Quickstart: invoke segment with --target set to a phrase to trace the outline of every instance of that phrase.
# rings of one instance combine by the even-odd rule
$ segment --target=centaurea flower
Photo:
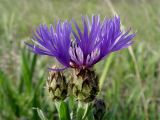
[[[82,19],[83,26],[83,30],[82,32],[76,22],[74,22],[77,32],[77,34],[72,30],[74,37],[76,41],[76,48],[71,48],[74,49],[75,54],[71,54],[71,60],[72,58],[76,58],[76,60],[74,62],[75,66],[79,67],[80,68],[89,68],[104,58],[112,52],[114,52],[120,50],[129,46],[133,43],[132,39],[135,35],[136,34],[131,34],[129,35],[130,30],[125,33],[122,32],[120,28],[120,17],[116,17],[116,16],[111,19],[109,19],[105,18],[103,22],[100,21],[100,17],[98,16],[94,16],[92,17],[92,21],[91,24],[87,16],[86,20],[83,16]],[[77,54],[77,50],[78,52],[80,54]]]
[[[116,17],[116,16],[110,19],[105,18],[102,23],[99,16],[93,16],[91,21],[90,21],[87,16],[86,19],[83,15],[82,20],[83,26],[83,30],[80,30],[80,27],[76,24],[78,23],[74,22],[76,29],[76,31],[73,30],[70,23],[66,21],[64,23],[58,22],[55,26],[55,30],[52,24],[50,28],[45,25],[40,25],[40,26],[36,31],[33,39],[34,45],[26,43],[31,49],[33,52],[37,54],[50,56],[56,58],[64,67],[65,68],[73,68],[84,69],[92,67],[95,64],[100,61],[107,56],[112,52],[118,51],[122,49],[126,48],[132,44],[133,42],[132,40],[135,35],[136,34],[129,34],[130,30],[124,33],[120,28],[120,17]],[[51,69],[54,70],[62,70],[60,69]],[[71,36],[73,33],[73,37]]]
[[[70,67],[70,56],[69,51],[71,44],[71,37],[70,39],[71,33],[71,24],[66,21],[63,23],[60,22],[60,21],[54,26],[56,26],[54,29],[53,25],[50,25],[50,27],[47,27],[47,25],[40,25],[38,29],[37,27],[35,34],[34,32],[34,36],[32,40],[35,43],[33,44],[26,43],[33,52],[40,55],[45,55],[53,57],[57,59],[64,67],[65,68],[59,69],[55,68],[57,69],[50,68],[50,69],[55,70],[64,70],[62,69]]]
[[[73,94],[77,99],[85,102],[89,102],[93,100],[96,96],[99,90],[98,82],[98,78],[94,70],[92,70],[93,66],[111,53],[128,47],[133,43],[132,39],[134,38],[135,34],[129,34],[130,30],[123,32],[120,27],[121,27],[120,18],[116,16],[110,19],[105,18],[102,22],[99,16],[92,16],[91,22],[88,17],[82,16],[83,29],[81,30],[77,23],[73,20],[74,26],[75,24],[76,31],[72,30],[72,24],[66,21],[62,23],[59,21],[54,28],[52,24],[49,28],[45,25],[41,25],[36,31],[34,35],[33,42],[36,44],[27,44],[32,51],[37,54],[50,56],[55,58],[65,67],[59,69],[55,68],[49,68],[58,74],[60,79],[61,77],[59,71],[63,70],[67,68],[74,68],[75,72],[74,75],[74,79],[67,84],[70,84],[69,88],[72,88]],[[54,83],[56,87],[58,82],[48,82],[50,83]],[[58,92],[63,94],[63,91]],[[67,96],[64,95],[63,99]],[[54,78],[57,79],[58,77]],[[53,95],[56,96],[58,95]],[[60,98],[62,97],[57,97]]]

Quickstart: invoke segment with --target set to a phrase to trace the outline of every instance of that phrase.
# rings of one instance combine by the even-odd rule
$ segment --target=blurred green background
[[[109,58],[99,63],[95,67],[96,71],[100,77],[103,84],[102,91],[99,96],[99,97],[104,99],[107,105],[107,114],[105,119],[112,120],[160,120],[160,0],[112,0],[111,3],[112,7],[108,5],[107,0],[31,0],[0,0],[0,120],[33,120],[40,119],[35,108],[40,108],[48,119],[56,119],[57,114],[53,103],[49,98],[45,91],[45,84],[48,72],[47,67],[52,65],[54,61],[52,58],[37,56],[29,52],[25,47],[24,42],[29,41],[35,28],[42,23],[52,24],[56,18],[56,20],[63,20],[67,19],[71,20],[73,18],[80,23],[81,21],[81,15],[88,15],[99,14],[103,20],[103,16],[111,17],[113,16],[112,9],[114,9],[122,19],[122,23],[126,29],[131,27],[133,32],[136,32],[135,42],[131,51],[127,49],[116,53]]]

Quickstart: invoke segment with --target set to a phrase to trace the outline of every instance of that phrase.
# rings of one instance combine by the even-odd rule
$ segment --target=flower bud
[[[98,83],[98,78],[94,71],[92,70],[86,69],[82,69],[80,70],[76,70],[75,72],[74,79],[70,82],[70,86],[72,91],[72,93],[77,99],[78,100],[85,102],[91,102],[96,96],[99,90]]]
[[[93,112],[95,120],[102,120],[102,119],[104,115],[106,110],[106,106],[103,100],[101,99],[95,99],[93,103]]]
[[[60,100],[64,100],[67,96],[67,82],[65,76],[64,77],[63,73],[54,71],[50,71],[49,74],[49,76],[47,82],[47,88],[52,99],[52,100],[56,100],[56,101]]]

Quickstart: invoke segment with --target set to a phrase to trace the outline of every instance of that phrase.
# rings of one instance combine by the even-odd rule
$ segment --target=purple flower
[[[70,59],[69,50],[71,43],[71,37],[70,39],[71,31],[71,24],[66,21],[63,23],[60,22],[60,21],[56,24],[55,29],[54,29],[53,25],[50,25],[50,27],[48,27],[45,25],[40,25],[37,29],[35,33],[32,41],[35,43],[34,45],[30,44],[27,43],[27,44],[31,49],[34,53],[42,55],[47,55],[53,57],[55,57],[66,69],[66,67],[70,67],[69,62],[70,64]]]
[[[105,18],[102,23],[99,16],[93,16],[91,21],[86,17],[83,16],[82,19],[83,28],[82,31],[75,21],[73,21],[76,29],[76,31],[72,30],[71,24],[66,21],[64,23],[58,22],[56,25],[55,30],[52,24],[49,29],[46,25],[42,25],[37,29],[33,39],[34,45],[26,43],[31,49],[34,53],[42,55],[47,55],[53,57],[55,57],[64,67],[64,69],[69,67],[74,68],[82,69],[91,67],[98,62],[107,56],[112,52],[114,52],[120,50],[129,46],[133,43],[132,39],[134,38],[135,34],[129,34],[130,30],[126,31],[125,33],[121,31],[120,26],[120,18],[116,16],[110,19]],[[60,69],[55,69],[58,70],[62,70]]]

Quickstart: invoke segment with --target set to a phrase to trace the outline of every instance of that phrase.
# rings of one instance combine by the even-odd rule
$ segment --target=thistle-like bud
[[[95,120],[102,120],[103,117],[106,111],[106,107],[105,102],[101,99],[95,99],[93,103],[93,112]]]
[[[65,77],[62,72],[51,71],[50,70],[49,75],[47,82],[47,88],[52,99],[52,100],[56,100],[56,101],[60,100],[64,100],[67,96],[67,82]]]
[[[78,100],[85,102],[91,102],[96,96],[99,90],[98,79],[98,78],[94,71],[92,70],[86,69],[82,69],[80,70],[76,70],[75,73],[74,78],[70,83],[70,87],[72,91],[72,93],[77,99]]]

